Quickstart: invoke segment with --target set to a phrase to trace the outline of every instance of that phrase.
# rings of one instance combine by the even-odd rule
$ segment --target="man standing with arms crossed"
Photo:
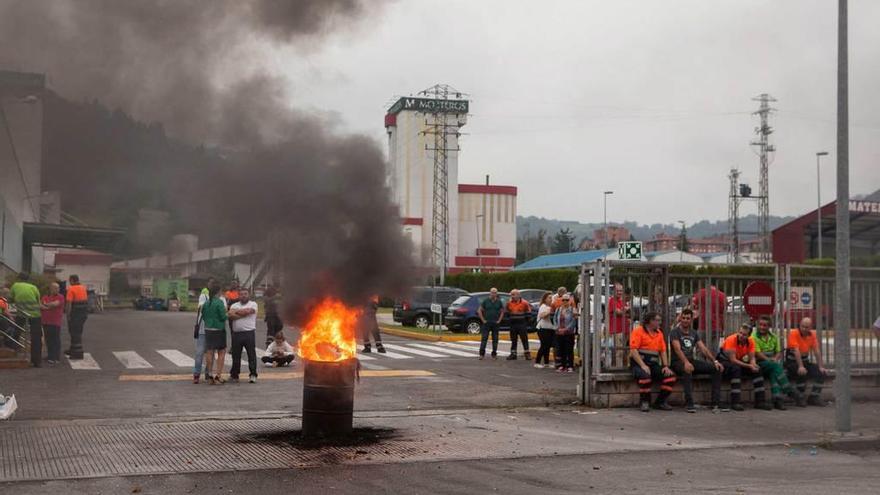
[[[686,308],[680,313],[680,323],[672,329],[669,336],[673,351],[672,356],[672,368],[683,384],[687,413],[696,413],[692,392],[693,388],[692,380],[694,374],[709,374],[712,380],[711,405],[713,413],[720,412],[720,396],[721,378],[724,367],[718,360],[714,358],[712,353],[706,346],[693,325],[693,310]],[[706,360],[698,359],[697,350]]]
[[[817,337],[811,318],[803,318],[800,323],[799,328],[792,329],[789,334],[785,359],[785,367],[790,380],[795,381],[797,390],[796,402],[799,407],[803,407],[807,405],[822,406],[820,398],[824,378],[827,374],[823,361]],[[811,379],[813,383],[809,397],[805,399],[807,379]],[[816,364],[811,362],[811,354],[815,355]]]
[[[249,383],[255,383],[257,378],[257,361],[255,343],[256,320],[258,307],[256,301],[249,301],[249,293],[247,289],[239,289],[238,294],[238,302],[232,304],[227,314],[232,323],[231,349],[232,357],[232,366],[230,372],[230,382],[238,383],[241,366],[242,348],[247,352],[249,371]]]
[[[770,380],[773,406],[779,410],[786,410],[782,393],[793,395],[793,391],[784,369],[780,362],[782,356],[779,338],[770,331],[772,320],[767,316],[762,316],[758,318],[756,331],[752,335],[752,339],[755,343],[756,357],[760,370],[766,380]]]
[[[83,359],[83,354],[82,337],[84,330],[84,325],[88,315],[88,297],[86,288],[80,284],[78,275],[73,274],[69,278],[69,283],[67,288],[66,301],[66,307],[65,311],[68,316],[68,328],[70,335],[70,348],[66,353],[71,360],[79,360]]]
[[[504,314],[504,307],[499,297],[497,288],[491,288],[489,297],[482,301],[478,310],[478,315],[482,323],[481,336],[481,342],[479,350],[479,359],[483,360],[485,356],[486,345],[490,332],[492,336],[492,359],[497,359],[497,355],[499,331],[499,326]]]
[[[511,290],[511,299],[507,304],[506,308],[510,321],[510,328],[511,350],[507,360],[513,360],[517,359],[517,339],[521,339],[525,360],[531,360],[531,355],[529,350],[528,333],[528,318],[531,313],[531,305],[520,297],[520,292],[516,289]]]

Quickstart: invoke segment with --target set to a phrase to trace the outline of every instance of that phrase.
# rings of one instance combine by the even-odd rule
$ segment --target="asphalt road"
[[[191,364],[185,361],[192,358],[194,347],[192,337],[193,314],[120,310],[91,315],[86,325],[84,346],[91,359],[90,369],[73,369],[87,363],[64,361],[56,366],[37,369],[4,370],[0,375],[0,393],[16,395],[19,404],[18,419],[117,418],[168,416],[232,415],[300,412],[302,388],[300,380],[274,380],[272,375],[300,370],[296,361],[292,368],[274,369],[258,364],[258,384],[193,385]],[[356,411],[450,408],[516,407],[571,403],[576,397],[576,378],[571,375],[560,375],[549,369],[537,370],[526,360],[504,361],[510,345],[505,340],[498,360],[478,360],[477,346],[472,343],[451,344],[414,341],[385,335],[389,353],[361,355],[363,370],[389,374],[394,371],[416,371],[428,376],[388,376],[364,377],[356,389]],[[257,332],[259,343],[265,339],[265,326],[260,321]],[[288,328],[285,332],[289,341],[296,341],[296,332]],[[132,381],[152,377],[159,381]]]
[[[285,438],[299,427],[302,386],[293,369],[260,369],[258,384],[192,385],[188,359],[192,352],[192,314],[113,311],[91,316],[86,327],[85,346],[92,359],[90,369],[65,361],[54,367],[0,371],[0,393],[17,395],[20,409],[14,421],[0,424],[0,490],[4,493],[304,493],[330,489],[343,493],[616,493],[647,490],[662,493],[871,493],[880,481],[880,404],[855,404],[853,423],[856,433],[843,439],[833,434],[833,408],[794,409],[786,412],[747,411],[742,413],[688,415],[681,411],[645,414],[632,410],[591,410],[575,406],[575,376],[534,369],[528,361],[478,360],[475,345],[424,342],[386,336],[390,354],[362,356],[365,374],[356,388],[355,421],[357,426],[394,431],[395,438],[368,446],[301,448],[285,444],[241,441],[254,431],[277,430]],[[212,451],[225,453],[212,461]]]

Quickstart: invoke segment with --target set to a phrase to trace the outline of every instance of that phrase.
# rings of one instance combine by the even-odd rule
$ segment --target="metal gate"
[[[802,318],[811,317],[821,338],[822,353],[826,362],[833,366],[833,313],[834,279],[833,269],[804,266],[764,265],[736,265],[737,274],[729,273],[731,265],[689,266],[634,261],[601,260],[582,266],[580,282],[584,292],[582,301],[579,350],[583,365],[579,371],[578,395],[582,402],[589,403],[589,395],[601,374],[628,372],[628,331],[648,312],[660,313],[663,321],[662,328],[666,336],[683,309],[690,306],[695,312],[695,325],[709,348],[716,352],[722,339],[743,324],[752,323],[744,308],[743,291],[752,281],[765,281],[773,287],[776,297],[773,313],[774,330],[784,343],[788,329],[796,328]],[[880,367],[880,347],[870,331],[872,323],[880,313],[880,269],[853,269],[852,284],[852,367]],[[621,316],[609,315],[607,303],[616,292],[621,293],[626,308]]]

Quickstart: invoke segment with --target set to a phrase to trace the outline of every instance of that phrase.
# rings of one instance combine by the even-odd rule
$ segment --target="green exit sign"
[[[641,260],[642,256],[642,242],[637,241],[618,242],[618,257],[622,260]]]

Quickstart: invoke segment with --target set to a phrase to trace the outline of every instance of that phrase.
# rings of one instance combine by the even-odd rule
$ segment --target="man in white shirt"
[[[262,357],[262,361],[268,366],[272,366],[279,367],[289,365],[295,358],[293,347],[286,341],[283,331],[276,333],[273,342],[269,344],[266,350],[267,355]]]
[[[249,383],[255,383],[257,378],[257,360],[255,346],[255,335],[258,306],[256,302],[249,300],[249,291],[245,289],[239,289],[239,300],[231,305],[228,312],[228,316],[232,323],[231,349],[232,359],[232,366],[230,372],[230,381],[238,383],[241,365],[242,349],[246,350],[248,356],[249,378]]]

